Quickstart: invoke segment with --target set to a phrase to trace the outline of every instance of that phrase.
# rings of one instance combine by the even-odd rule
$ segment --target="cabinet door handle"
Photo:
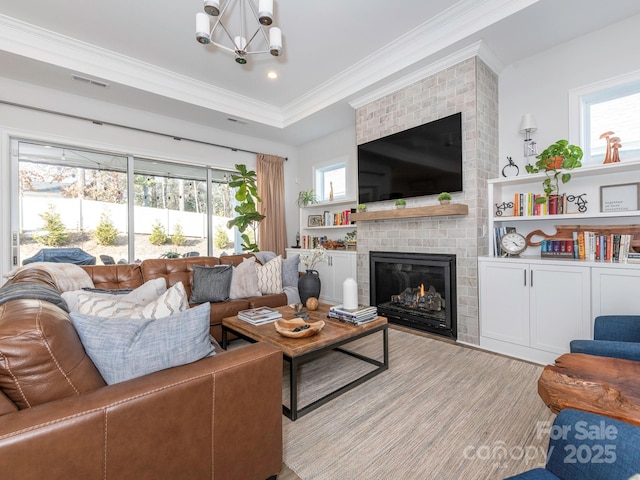
[[[533,287],[533,270],[531,270],[530,273],[530,287]]]
[[[524,285],[526,288],[527,284],[527,273],[526,269],[523,270]]]

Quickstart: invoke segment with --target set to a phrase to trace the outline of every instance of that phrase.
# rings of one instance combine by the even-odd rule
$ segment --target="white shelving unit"
[[[306,236],[322,237],[325,236],[331,240],[336,240],[344,237],[347,232],[357,229],[356,224],[340,225],[309,226],[309,215],[319,215],[324,216],[324,212],[329,212],[330,215],[355,208],[356,204],[356,200],[342,200],[338,201],[324,202],[310,205],[300,208],[300,228],[299,232],[301,237]],[[302,242],[300,246],[305,246]]]
[[[496,238],[494,232],[497,227],[513,227],[524,236],[538,229],[550,236],[556,233],[556,225],[604,226],[640,224],[640,210],[620,212],[601,212],[601,186],[640,183],[640,162],[626,162],[617,164],[584,167],[570,171],[572,178],[567,184],[561,184],[561,193],[584,196],[587,201],[587,212],[578,213],[576,205],[569,205],[569,214],[537,216],[512,216],[510,209],[498,216],[497,204],[512,202],[516,193],[541,193],[544,174],[522,175],[517,177],[493,179],[488,182],[488,196],[489,218],[487,233],[490,237],[489,250],[479,257],[480,345],[489,350],[541,363],[551,363],[561,354],[569,351],[570,339],[592,338],[593,318],[598,315],[615,314],[638,314],[637,302],[630,299],[640,289],[640,264],[627,264],[560,258],[541,258],[539,247],[530,247],[518,258],[502,258],[493,256]]]

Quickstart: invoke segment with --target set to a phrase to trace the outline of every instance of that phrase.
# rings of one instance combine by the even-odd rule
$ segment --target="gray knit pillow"
[[[193,283],[190,303],[221,302],[229,300],[230,296],[230,289],[233,271],[232,265],[222,265],[210,267],[194,265],[193,270]]]

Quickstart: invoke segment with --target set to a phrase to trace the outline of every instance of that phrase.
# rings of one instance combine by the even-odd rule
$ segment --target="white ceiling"
[[[451,0],[327,0],[321,1],[275,0],[275,23],[283,30],[283,56],[275,58],[268,55],[252,56],[244,67],[237,64],[231,54],[195,41],[195,13],[202,11],[202,0],[157,0],[153,2],[64,0],[0,0],[0,76],[182,119],[248,135],[253,135],[297,145],[354,123],[353,105],[404,81],[417,71],[423,72],[478,53],[497,73],[504,67],[550,47],[640,13],[640,3],[636,0],[464,0],[452,4]],[[73,73],[108,83],[107,89],[72,80]],[[274,82],[265,76],[272,69],[280,75]],[[234,123],[226,120],[230,117],[243,121]]]

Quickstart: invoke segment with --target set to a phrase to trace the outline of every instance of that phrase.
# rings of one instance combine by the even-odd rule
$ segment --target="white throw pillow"
[[[95,316],[114,318],[121,318],[126,317],[139,319],[144,318],[160,318],[172,315],[178,312],[184,311],[189,308],[188,299],[185,289],[182,282],[178,282],[155,300],[144,306],[136,305],[135,303],[119,299],[121,295],[109,295],[106,297],[93,297],[90,295],[80,293],[78,296],[78,313]]]
[[[233,267],[233,271],[230,290],[230,299],[248,298],[262,295],[258,285],[258,279],[256,269],[256,257],[250,257],[244,259],[242,263],[236,267]]]
[[[279,255],[263,265],[255,265],[258,281],[258,287],[262,294],[276,294],[283,293],[282,274],[282,256]]]
[[[79,311],[78,302],[78,298],[82,293],[84,301],[88,298],[98,298],[115,299],[128,302],[133,303],[137,306],[144,306],[155,300],[167,290],[164,278],[158,278],[150,280],[128,293],[115,295],[107,292],[97,292],[89,290],[75,290],[62,293],[62,297],[66,302],[70,312],[75,312]]]

